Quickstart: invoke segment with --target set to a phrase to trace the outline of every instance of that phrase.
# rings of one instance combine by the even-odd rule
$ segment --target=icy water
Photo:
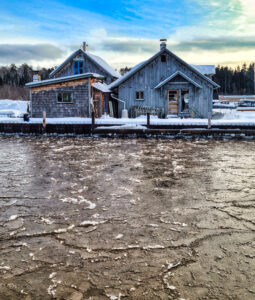
[[[88,299],[92,300],[103,299],[255,299],[255,143],[242,141],[193,141],[175,140],[55,138],[0,137],[0,299]]]

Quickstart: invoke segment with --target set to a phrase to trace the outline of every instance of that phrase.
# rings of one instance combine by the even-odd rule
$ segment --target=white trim
[[[198,83],[191,79],[183,73],[180,71],[178,71],[176,72],[159,83],[154,89],[156,89],[160,88],[170,81],[174,78],[179,75],[195,86],[201,89],[202,89],[202,86],[198,84]],[[172,83],[175,84],[175,82]]]

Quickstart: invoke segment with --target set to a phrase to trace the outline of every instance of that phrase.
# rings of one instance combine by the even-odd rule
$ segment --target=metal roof
[[[104,77],[104,76],[94,73],[82,73],[84,74],[80,74],[68,76],[56,78],[41,81],[31,82],[26,84],[27,87],[35,87],[39,86],[48,85],[56,83],[64,82],[68,81],[81,79],[86,78],[94,78],[103,79]]]
[[[215,67],[214,65],[190,65],[195,68],[200,72],[205,75],[212,75],[216,74]]]
[[[168,82],[172,80],[174,78],[179,75],[181,76],[189,82],[199,88],[202,88],[202,86],[197,83],[193,80],[191,79],[183,73],[179,71],[176,72],[158,84],[154,89],[157,89],[163,86]]]

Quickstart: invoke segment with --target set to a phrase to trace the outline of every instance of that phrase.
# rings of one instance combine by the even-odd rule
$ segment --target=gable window
[[[74,75],[79,74],[85,73],[84,72],[84,61],[82,60],[75,60],[77,61],[73,61],[73,73]]]
[[[136,100],[144,100],[144,91],[136,91]]]
[[[162,54],[161,57],[161,62],[166,62],[166,55]]]
[[[71,92],[58,92],[57,95],[57,102],[60,103],[72,103],[73,101],[73,93]]]

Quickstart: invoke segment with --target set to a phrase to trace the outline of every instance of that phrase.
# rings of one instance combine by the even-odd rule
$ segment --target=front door
[[[168,97],[167,102],[168,100],[167,109],[167,114],[172,115],[178,115],[178,90],[168,90]]]

